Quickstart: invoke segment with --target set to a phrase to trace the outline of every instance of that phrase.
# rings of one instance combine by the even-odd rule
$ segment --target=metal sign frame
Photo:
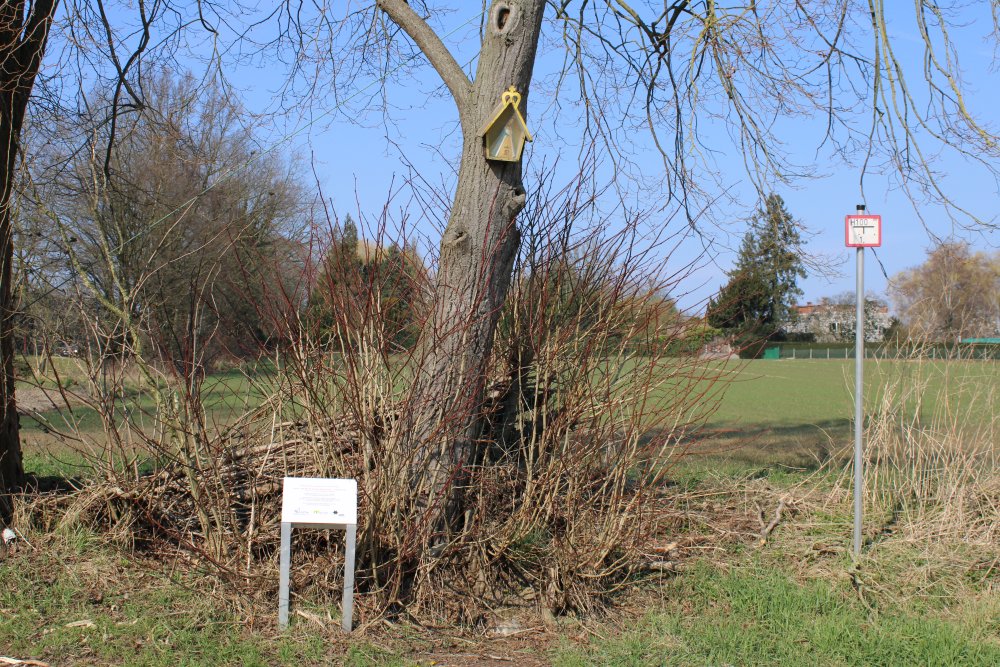
[[[289,622],[289,585],[292,529],[299,527],[321,529],[337,529],[345,531],[345,552],[344,583],[342,601],[342,627],[345,632],[351,632],[353,621],[353,597],[355,566],[357,510],[357,481],[351,479],[292,478],[286,477],[283,482],[282,517],[280,539],[279,592],[278,627],[282,630],[287,629]],[[304,501],[312,504],[317,520],[313,522],[307,518],[290,521],[284,520],[296,515],[296,508],[289,507],[289,489],[306,484],[318,493]],[[354,505],[335,508],[329,506],[331,500],[344,501],[345,494]],[[345,523],[331,523],[327,521],[332,516],[345,518]]]

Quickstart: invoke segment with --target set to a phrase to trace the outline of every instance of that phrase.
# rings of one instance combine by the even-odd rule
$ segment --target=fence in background
[[[923,359],[1000,361],[1000,344],[936,344],[921,346],[869,345],[865,347],[865,359]],[[834,359],[853,359],[855,355],[854,345],[792,344],[776,344],[765,347],[763,359],[817,360]]]

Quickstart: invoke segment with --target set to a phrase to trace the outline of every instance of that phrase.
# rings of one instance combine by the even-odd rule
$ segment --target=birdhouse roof
[[[489,119],[482,127],[477,136],[484,136],[494,124],[500,121],[502,116],[510,109],[523,130],[526,141],[532,141],[532,137],[525,121],[519,110],[519,105],[521,96],[512,85],[508,90],[504,91],[501,97],[501,101],[490,115]]]

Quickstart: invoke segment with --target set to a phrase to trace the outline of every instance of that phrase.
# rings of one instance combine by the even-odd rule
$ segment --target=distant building
[[[797,316],[793,322],[787,323],[781,329],[787,334],[811,335],[816,342],[844,342],[853,340],[856,321],[856,306],[852,303],[836,303],[824,297],[817,305],[809,301],[804,305],[796,305],[793,309]],[[880,342],[893,321],[888,307],[884,302],[868,299],[865,306],[865,342]]]

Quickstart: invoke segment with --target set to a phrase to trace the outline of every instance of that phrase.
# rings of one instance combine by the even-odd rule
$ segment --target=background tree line
[[[707,304],[706,321],[710,326],[722,331],[742,355],[757,356],[764,345],[781,334],[783,326],[793,318],[795,299],[803,293],[796,282],[806,276],[805,263],[806,256],[802,246],[799,223],[794,219],[780,196],[772,193],[766,197],[763,205],[752,220],[741,242],[734,268],[728,274],[728,281]]]
[[[758,356],[767,342],[798,338],[804,334],[789,333],[790,326],[799,320],[794,306],[802,292],[796,281],[806,276],[806,256],[801,246],[799,224],[787,210],[780,196],[771,193],[752,221],[742,240],[734,267],[728,274],[728,280],[708,303],[705,322],[731,341],[744,356]],[[967,242],[943,241],[931,247],[924,263],[895,275],[890,281],[889,293],[897,314],[883,335],[886,342],[956,342],[966,338],[988,338],[1000,336],[1000,253],[975,252]],[[855,295],[849,292],[822,301],[819,307],[848,317],[836,317],[837,330],[806,333],[808,338],[826,337],[842,341],[854,341],[854,313]],[[887,306],[881,299],[865,296],[865,339],[871,339],[876,329],[875,316]]]
[[[215,83],[158,71],[142,82],[147,97],[143,109],[120,118],[113,142],[99,116],[107,106],[99,94],[90,105],[95,114],[70,117],[56,127],[30,133],[38,159],[25,173],[18,220],[21,346],[33,349],[99,345],[118,358],[142,353],[182,372],[212,367],[217,361],[255,357],[278,344],[279,333],[258,311],[265,284],[283,281],[320,327],[332,327],[335,309],[348,311],[361,305],[363,293],[374,289],[381,297],[399,346],[412,346],[416,335],[414,313],[418,303],[406,278],[425,270],[414,248],[375,248],[357,237],[357,228],[348,216],[342,231],[333,229],[310,250],[309,232],[316,216],[316,195],[305,185],[296,159],[263,149],[245,111]],[[323,269],[310,285],[302,283],[310,253],[319,253]]]
[[[890,294],[902,325],[901,334],[916,341],[955,342],[967,338],[1000,338],[1000,252],[974,251],[967,242],[945,241],[930,249],[924,263],[895,275],[890,284]]]

